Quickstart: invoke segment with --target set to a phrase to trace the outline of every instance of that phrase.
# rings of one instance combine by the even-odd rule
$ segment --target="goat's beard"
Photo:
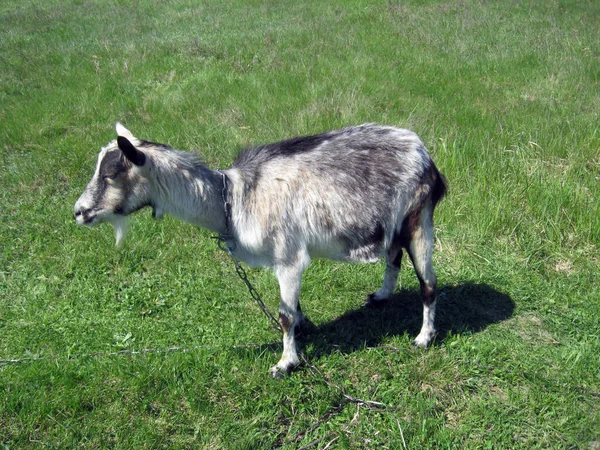
[[[121,247],[125,239],[127,232],[127,217],[125,216],[116,215],[110,219],[110,223],[111,222],[113,226],[115,231],[116,247]]]

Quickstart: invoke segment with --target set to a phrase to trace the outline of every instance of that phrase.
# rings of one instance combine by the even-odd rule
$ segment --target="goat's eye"
[[[120,173],[120,171],[118,170],[106,170],[105,172],[104,170],[103,177],[105,179],[116,179]]]

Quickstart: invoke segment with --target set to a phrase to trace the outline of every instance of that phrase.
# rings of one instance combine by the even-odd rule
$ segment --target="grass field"
[[[0,441],[5,449],[48,448],[519,448],[600,448],[600,127],[600,3],[591,0],[509,1],[198,1],[2,0],[0,9]],[[303,353],[320,374],[305,364],[284,380],[269,379],[268,369],[280,355],[279,335],[271,329],[209,233],[174,220],[153,221],[147,211],[136,215],[125,247],[115,250],[112,227],[78,228],[71,208],[92,174],[98,149],[113,139],[117,119],[140,137],[200,152],[211,167],[226,167],[243,146],[365,122],[399,125],[418,132],[450,184],[449,194],[436,210],[436,264],[440,293],[436,344],[424,352],[409,349],[422,321],[418,283],[409,262],[404,264],[397,298],[383,309],[365,310],[362,301],[381,284],[384,265],[353,265],[316,260],[306,273],[302,293],[303,310],[316,326],[301,338]],[[271,272],[250,268],[249,277],[274,312],[278,303],[277,285]],[[350,402],[334,384],[351,397],[384,404],[379,406]],[[116,352],[155,349],[141,354]]]

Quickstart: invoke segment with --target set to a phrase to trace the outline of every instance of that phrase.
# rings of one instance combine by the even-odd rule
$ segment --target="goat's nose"
[[[80,224],[85,222],[86,218],[90,211],[90,209],[82,208],[74,210],[74,217],[76,221]]]

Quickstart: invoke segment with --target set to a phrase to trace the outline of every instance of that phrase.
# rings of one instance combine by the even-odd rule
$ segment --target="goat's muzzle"
[[[81,210],[76,210],[74,213],[74,217],[78,225],[89,225],[93,222],[94,218],[94,216],[90,213],[92,213],[92,209],[79,209]]]

